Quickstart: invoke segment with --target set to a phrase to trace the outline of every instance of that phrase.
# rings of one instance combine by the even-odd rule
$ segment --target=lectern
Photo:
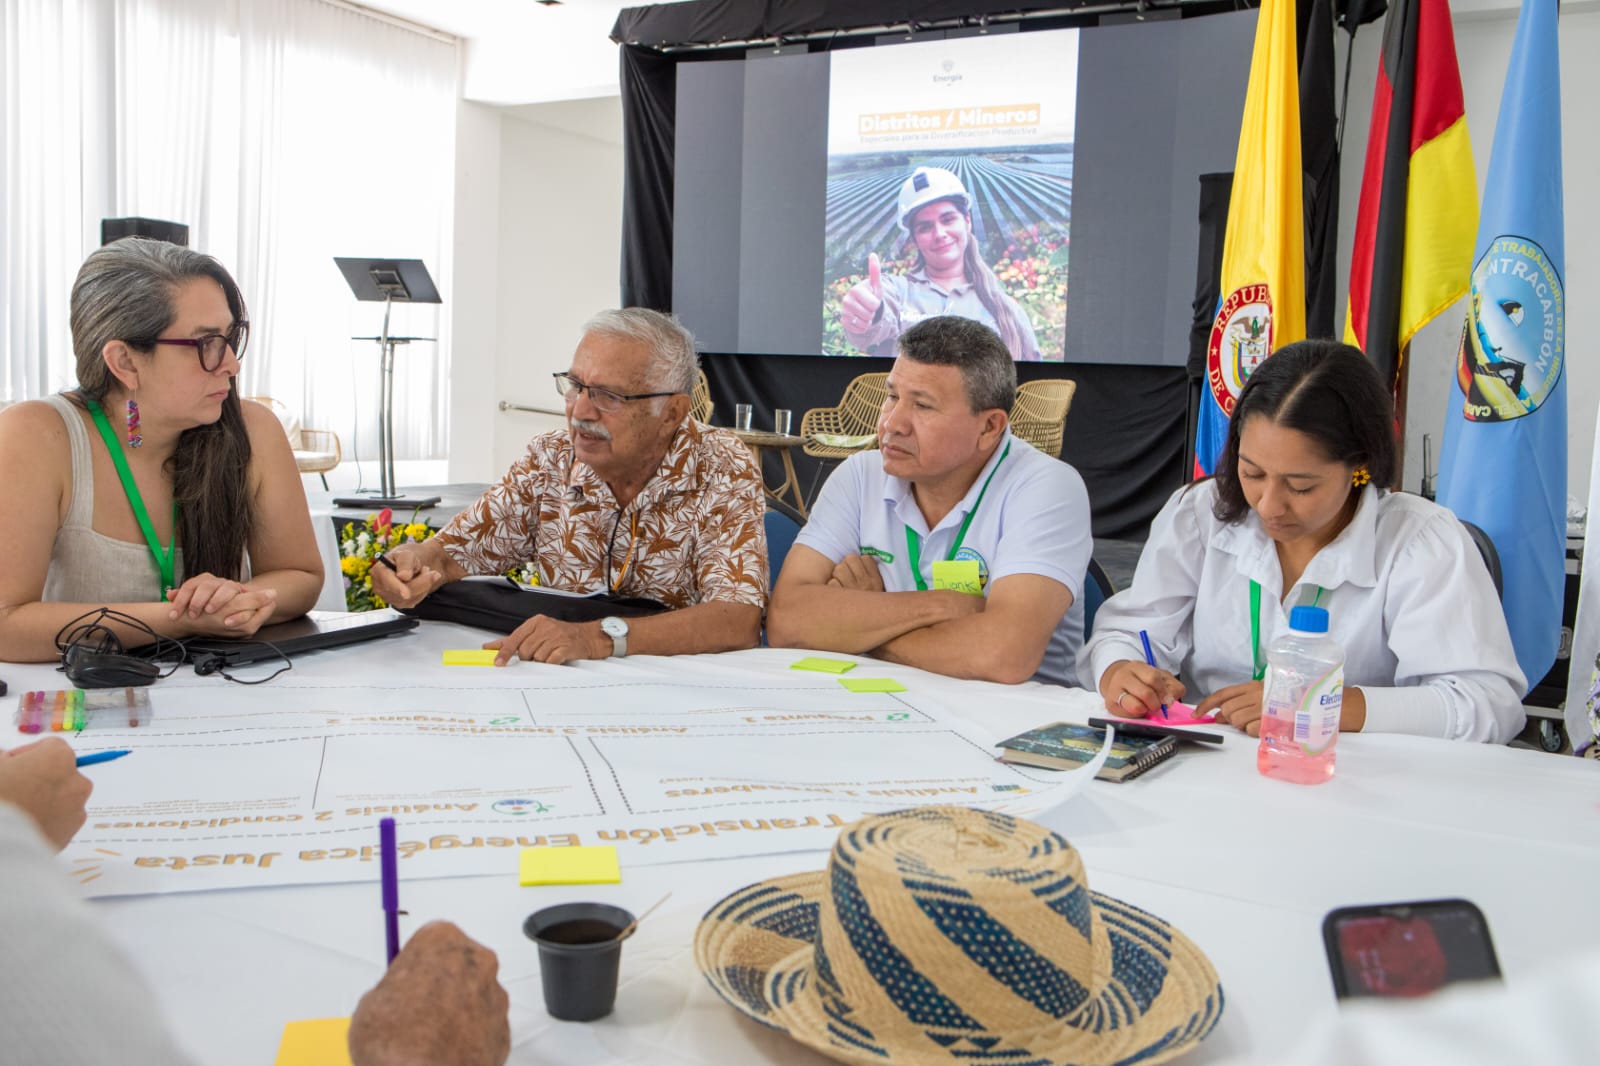
[[[434,338],[391,336],[389,330],[391,309],[394,302],[443,303],[422,261],[418,259],[371,259],[335,257],[335,262],[358,301],[385,302],[382,330],[378,336],[352,338],[375,341],[379,345],[381,361],[379,440],[380,494],[336,499],[335,506],[361,507],[376,505],[394,508],[429,508],[440,502],[438,496],[411,498],[398,495],[395,483],[392,425],[394,351],[397,346],[415,341],[430,341]]]

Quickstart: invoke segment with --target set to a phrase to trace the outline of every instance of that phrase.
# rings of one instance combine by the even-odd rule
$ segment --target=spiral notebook
[[[1071,770],[1089,762],[1098,754],[1105,740],[1105,729],[1084,725],[1058,722],[1036,728],[999,742],[1001,761],[1050,769]],[[1106,762],[1096,776],[1100,780],[1123,781],[1136,777],[1171,757],[1178,750],[1178,740],[1172,736],[1153,737],[1133,736],[1118,732]]]

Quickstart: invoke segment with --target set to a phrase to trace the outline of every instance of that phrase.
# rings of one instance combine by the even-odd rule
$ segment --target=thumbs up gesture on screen
[[[868,260],[868,271],[866,280],[859,282],[846,293],[841,304],[841,324],[848,333],[860,334],[866,331],[874,322],[882,306],[883,296],[880,261],[876,253],[870,253]]]

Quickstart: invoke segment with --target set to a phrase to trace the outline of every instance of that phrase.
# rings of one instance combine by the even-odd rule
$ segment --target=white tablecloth
[[[1042,819],[1082,851],[1092,887],[1168,918],[1206,950],[1221,976],[1228,1004],[1218,1029],[1187,1062],[1203,1063],[1242,1053],[1269,1057],[1295,1044],[1310,1020],[1335,1010],[1320,938],[1322,914],[1338,905],[1458,896],[1476,901],[1490,922],[1503,970],[1510,979],[1600,943],[1591,902],[1600,880],[1600,764],[1536,752],[1393,736],[1345,735],[1338,744],[1338,774],[1326,785],[1304,788],[1259,777],[1254,743],[1230,730],[1218,751],[1186,747],[1181,755],[1131,783],[1091,782],[1086,792]],[[650,867],[614,886],[520,888],[511,877],[468,877],[405,882],[403,931],[432,919],[449,919],[497,951],[510,998],[516,1063],[803,1063],[824,1061],[778,1034],[746,1021],[715,997],[692,964],[691,937],[705,908],[734,888],[766,877],[825,866],[825,853],[808,853]],[[199,1062],[271,1064],[285,1021],[346,1015],[382,971],[382,917],[375,885],[346,884],[209,892],[99,900],[93,908],[158,989],[171,1022]],[[585,899],[614,902],[639,913],[670,890],[671,898],[627,941],[615,1014],[588,1025],[553,1021],[543,1011],[536,952],[519,930],[526,914],[556,902]],[[999,738],[1045,722],[1099,714],[1099,699],[1077,690],[956,681],[905,668],[873,664],[871,673],[898,678]],[[354,702],[396,656],[438,658],[441,649],[476,645],[481,632],[427,623],[413,636],[299,658],[295,676],[340,680]],[[714,657],[632,658],[625,664],[586,662],[569,669],[649,671],[678,682],[711,672],[772,683],[800,653],[765,649]],[[0,702],[8,720],[20,691],[61,685],[49,667],[5,667],[12,695]]]

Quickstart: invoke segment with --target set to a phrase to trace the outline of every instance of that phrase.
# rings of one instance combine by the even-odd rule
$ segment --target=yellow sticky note
[[[896,680],[888,678],[838,678],[839,682],[849,690],[856,693],[890,693],[907,691],[906,686]]]
[[[795,670],[812,671],[836,674],[844,673],[854,668],[857,664],[850,661],[818,657],[806,657],[791,664],[790,669]]]
[[[347,1042],[350,1018],[326,1018],[291,1022],[285,1025],[274,1066],[351,1066]]]
[[[976,560],[960,560],[958,561],[935,561],[932,568],[933,588],[960,592],[975,595],[982,595],[979,565]]]
[[[594,846],[548,847],[523,849],[520,854],[520,882],[521,886],[619,883],[621,878],[616,848],[611,845]]]
[[[498,652],[494,649],[445,649],[443,653],[443,665],[450,666],[493,666]]]

